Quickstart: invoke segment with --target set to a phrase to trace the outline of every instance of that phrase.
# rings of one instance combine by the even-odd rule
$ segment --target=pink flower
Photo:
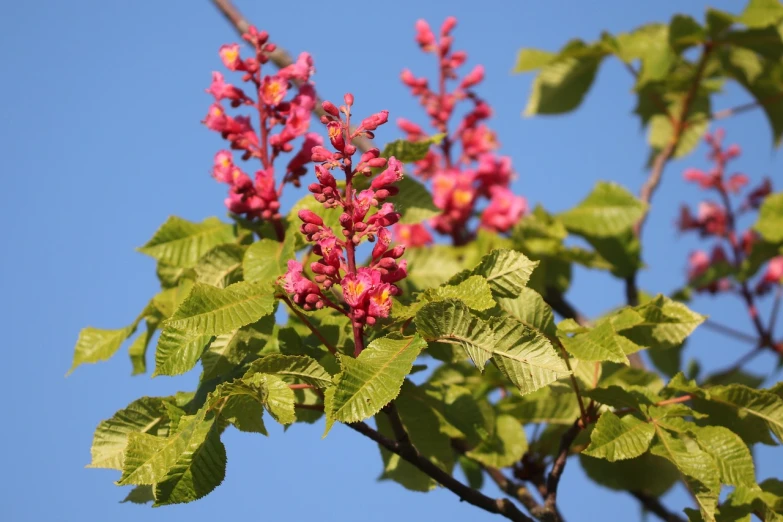
[[[691,253],[688,260],[689,267],[688,274],[688,280],[692,281],[703,275],[708,269],[710,265],[710,260],[708,254],[702,250],[698,250]]]
[[[278,75],[289,80],[296,80],[302,82],[307,82],[312,74],[314,73],[314,69],[312,56],[306,52],[301,52],[296,61],[296,62],[283,68],[278,71]]]
[[[698,220],[702,230],[702,234],[707,235],[725,235],[727,228],[727,217],[724,209],[721,205],[707,201],[699,203],[698,212]]]
[[[228,69],[232,71],[240,71],[245,70],[245,66],[240,57],[239,44],[221,45],[219,52],[221,59],[226,67]]]
[[[295,260],[289,260],[287,273],[282,277],[282,287],[288,293],[293,295],[294,302],[301,306],[306,310],[319,309],[324,306],[323,297],[317,284],[304,277],[301,263]]]
[[[222,106],[218,103],[214,103],[210,107],[207,115],[203,122],[209,129],[214,131],[223,132],[226,130],[229,123],[229,118],[226,114]]]
[[[355,308],[362,307],[367,296],[373,288],[374,283],[380,283],[380,274],[369,269],[362,267],[356,274],[350,273],[345,275],[340,284],[343,291],[343,298],[348,305]]]
[[[481,192],[488,195],[492,186],[507,186],[510,182],[512,178],[511,160],[508,156],[498,157],[491,154],[484,154],[479,157],[479,164],[475,174],[480,186]]]
[[[397,118],[397,124],[400,129],[407,134],[406,139],[409,141],[417,141],[427,136],[422,128],[422,127],[406,119],[402,118]]]
[[[374,324],[376,318],[383,318],[388,317],[392,303],[391,297],[392,293],[392,285],[388,283],[383,283],[376,286],[369,294],[369,305],[367,311],[368,316],[367,321],[368,324]]]
[[[475,160],[485,153],[493,151],[497,149],[499,145],[495,133],[490,130],[487,126],[482,124],[474,127],[465,127],[461,132],[460,137],[462,144],[462,157],[463,161]]]
[[[423,225],[419,224],[409,225],[397,224],[393,229],[396,243],[397,242],[408,247],[420,247],[433,243],[433,237]]]
[[[288,80],[280,76],[265,76],[262,81],[260,88],[260,93],[261,99],[265,104],[275,106],[280,104],[285,97],[288,87]]]
[[[762,277],[758,282],[755,290],[757,294],[762,295],[768,293],[776,285],[780,285],[783,280],[783,256],[777,256],[770,260]]]
[[[464,77],[460,85],[461,89],[468,89],[474,86],[483,81],[484,77],[484,67],[481,65],[477,65],[473,70]]]
[[[727,190],[736,194],[749,182],[749,177],[743,174],[737,173],[731,176],[727,182],[726,185]]]
[[[720,176],[716,176],[715,173],[708,174],[698,169],[692,168],[688,168],[683,172],[683,177],[686,181],[699,183],[700,187],[704,189],[716,187],[720,184]]]
[[[393,156],[388,159],[387,168],[371,182],[371,187],[376,190],[387,189],[393,184],[399,181],[403,178],[402,163]]]
[[[216,101],[227,99],[234,101],[240,101],[245,99],[246,97],[242,90],[230,84],[225,83],[223,75],[219,72],[212,72],[212,82],[210,86],[206,91],[214,96]]]
[[[435,49],[435,44],[436,42],[435,37],[428,23],[425,20],[421,19],[415,23],[416,35],[415,39],[422,49],[426,51],[431,51]]]
[[[232,171],[234,167],[232,153],[227,150],[221,150],[214,156],[213,177],[218,181],[228,183],[232,182],[234,178]]]
[[[361,123],[360,127],[366,130],[373,131],[377,129],[381,125],[385,124],[388,120],[388,110],[383,110],[366,118]]]
[[[744,208],[752,208],[756,209],[760,207],[764,200],[772,191],[772,185],[769,178],[765,178],[761,185],[754,189],[747,195],[745,203],[743,205]]]
[[[527,210],[527,203],[524,197],[514,195],[509,189],[499,186],[494,186],[490,189],[491,197],[490,202],[482,214],[481,219],[481,226],[485,228],[499,232],[505,232],[515,225]]]
[[[768,283],[772,283],[779,284],[783,278],[783,256],[777,256],[770,260],[767,266],[767,268],[762,278],[762,280]]]

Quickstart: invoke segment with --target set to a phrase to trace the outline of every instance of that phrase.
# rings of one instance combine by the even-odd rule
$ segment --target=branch
[[[683,518],[676,514],[671,512],[661,503],[659,499],[645,493],[637,491],[628,492],[637,499],[643,505],[645,509],[659,517],[659,518],[665,522],[687,522]]]
[[[711,320],[712,319],[706,319],[703,323],[705,327],[709,328],[715,331],[739,340],[756,344],[759,344],[759,339],[753,335],[747,334]]]
[[[244,35],[248,30],[251,24],[247,21],[238,9],[234,6],[230,0],[212,0],[215,6],[234,27],[240,36]],[[292,56],[286,50],[278,45],[275,50],[268,54],[271,62],[280,69],[294,63]],[[368,138],[362,136],[358,136],[352,139],[352,142],[360,151],[365,152],[370,149],[375,148],[375,144]],[[314,112],[320,117],[326,114],[322,107],[322,101],[319,96],[316,100]],[[293,83],[298,86],[302,83],[294,80]]]
[[[560,479],[564,471],[570,448],[582,428],[581,419],[577,419],[569,429],[564,434],[561,439],[558,455],[555,460],[547,480],[547,492],[545,498],[545,512],[552,516],[556,522],[561,520],[557,513],[557,491]]]
[[[721,110],[712,114],[711,120],[718,120],[723,119],[758,108],[774,103],[783,98],[783,94],[779,93],[760,100],[751,102],[731,108]]]
[[[544,296],[543,296],[547,304],[556,312],[564,318],[574,319],[581,326],[589,327],[590,323],[589,319],[577,310],[566,300],[564,295],[559,291],[551,288],[547,288]]]
[[[515,522],[534,522],[507,499],[494,499],[462,483],[420,454],[411,444],[389,439],[363,422],[345,424],[350,428],[369,438],[391,452],[398,455],[435,480],[440,484],[454,493],[462,500],[491,513],[502,515],[506,518]]]

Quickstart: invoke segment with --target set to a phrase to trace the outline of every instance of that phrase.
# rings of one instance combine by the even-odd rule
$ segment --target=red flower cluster
[[[223,74],[214,71],[212,83],[206,91],[216,98],[203,122],[209,129],[219,132],[233,150],[242,151],[242,159],[259,158],[262,167],[252,179],[234,163],[232,153],[227,150],[218,151],[214,161],[213,178],[230,186],[226,205],[231,212],[252,218],[279,219],[279,199],[283,184],[288,181],[299,187],[299,178],[306,173],[306,166],[310,161],[310,151],[314,146],[323,144],[322,138],[316,133],[307,133],[316,98],[313,86],[309,81],[313,68],[312,57],[303,52],[295,63],[281,69],[275,75],[263,75],[261,69],[277,46],[268,41],[268,34],[251,27],[243,37],[255,50],[254,56],[242,59],[239,44],[223,45],[219,52],[223,64],[230,71],[242,73],[242,81],[252,85],[253,96],[249,96],[240,88],[225,82]],[[281,152],[292,152],[294,139],[304,136],[301,150],[289,161],[283,181],[278,188],[275,183],[274,162]],[[257,134],[249,116],[229,116],[222,101],[227,100],[232,108],[251,107],[257,112],[259,129]],[[289,100],[285,99],[293,85],[297,85],[297,93]],[[279,133],[273,134],[274,127],[280,127]]]
[[[716,273],[729,272],[738,269],[750,254],[758,237],[751,229],[741,234],[736,230],[736,218],[741,214],[753,209],[758,209],[772,189],[770,180],[766,179],[743,198],[737,209],[732,206],[732,196],[737,196],[750,181],[746,174],[736,173],[726,176],[727,163],[741,155],[740,146],[734,145],[723,148],[724,133],[721,129],[712,134],[707,134],[705,139],[710,148],[707,158],[715,164],[708,172],[692,168],[686,170],[683,174],[684,180],[697,183],[702,189],[717,192],[721,202],[701,201],[694,216],[686,205],[681,208],[678,226],[681,231],[698,231],[701,237],[713,237],[724,244],[714,246],[710,255],[702,250],[693,251],[689,258],[688,280],[693,283],[706,274],[710,268],[716,268]],[[755,294],[767,293],[774,284],[779,284],[783,275],[783,257],[777,257],[770,261],[766,270],[755,286]],[[714,293],[733,290],[737,287],[727,277],[706,282],[696,290]],[[731,251],[731,259],[726,255],[726,250]]]
[[[472,235],[467,226],[483,198],[490,201],[481,215],[480,226],[498,232],[508,231],[527,210],[527,200],[510,192],[509,186],[514,176],[510,158],[497,156],[494,151],[499,147],[495,134],[484,122],[492,115],[491,107],[472,90],[484,79],[484,66],[478,65],[460,79],[456,71],[468,59],[465,51],[452,51],[453,38],[451,34],[456,25],[456,19],[450,16],[443,24],[437,39],[427,22],[420,20],[416,23],[416,40],[423,50],[437,55],[439,66],[439,78],[437,91],[430,88],[428,79],[415,77],[409,70],[404,70],[401,76],[403,82],[419,100],[430,118],[431,125],[436,131],[445,135],[438,150],[430,150],[426,157],[416,163],[414,173],[423,180],[431,180],[434,202],[443,212],[430,222],[436,231],[451,236],[455,244],[464,244]],[[396,229],[397,239],[414,247],[433,241],[431,236],[422,225],[411,228]],[[417,124],[401,118],[397,122],[409,140],[416,141],[426,137],[424,130]],[[472,107],[453,131],[449,130],[449,122],[460,102],[471,103]],[[446,85],[450,81],[459,81],[454,90],[448,91]],[[454,158],[455,145],[459,145],[460,155]]]
[[[330,140],[335,153],[321,146],[312,147],[311,160],[318,163],[315,168],[318,181],[308,186],[315,199],[327,208],[340,208],[340,237],[313,210],[301,210],[298,215],[302,222],[301,231],[309,241],[314,243],[312,252],[320,258],[310,265],[314,281],[307,279],[300,264],[294,261],[289,262],[289,269],[283,280],[283,288],[292,295],[294,301],[307,310],[329,306],[343,310],[330,302],[323,291],[337,285],[341,288],[344,301],[355,329],[374,324],[378,318],[388,317],[392,303],[391,296],[400,294],[400,289],[394,284],[407,276],[407,262],[400,259],[404,252],[404,246],[391,247],[391,235],[387,228],[398,222],[400,216],[386,199],[397,194],[396,182],[403,178],[402,165],[395,157],[381,158],[379,149],[372,149],[362,155],[354,166],[352,157],[357,149],[350,141],[360,135],[371,137],[377,127],[387,122],[388,112],[382,111],[363,120],[357,129],[351,130],[350,121],[353,96],[347,93],[344,105],[338,108],[330,102],[323,102],[323,107],[327,114],[321,119],[327,126]],[[375,241],[369,266],[356,268],[355,249],[364,240]],[[369,188],[359,191],[353,187],[357,175],[372,176],[372,169],[386,168],[369,183]],[[341,169],[346,177],[345,189],[340,189],[332,172]]]

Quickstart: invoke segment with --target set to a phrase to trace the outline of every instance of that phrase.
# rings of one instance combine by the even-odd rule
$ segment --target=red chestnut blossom
[[[429,231],[422,224],[407,225],[399,224],[394,227],[394,237],[397,242],[408,247],[420,247],[433,243],[433,238]]]
[[[220,133],[233,150],[240,151],[242,160],[259,159],[261,167],[253,178],[243,173],[226,150],[219,152],[215,159],[213,178],[229,185],[229,196],[225,202],[230,211],[247,217],[272,220],[279,239],[284,233],[279,212],[279,198],[285,183],[299,184],[299,178],[306,173],[306,164],[311,161],[311,149],[324,143],[316,134],[307,133],[316,98],[313,86],[308,82],[313,70],[312,58],[306,53],[302,53],[296,62],[272,75],[265,75],[262,70],[276,46],[268,41],[268,34],[251,26],[243,37],[254,49],[253,56],[243,59],[238,44],[222,45],[218,53],[227,70],[242,72],[241,80],[251,86],[253,96],[226,81],[221,72],[213,72],[212,83],[206,91],[216,98],[203,122],[210,129]],[[276,186],[274,163],[281,153],[293,151],[292,141],[306,134],[302,148],[289,162],[281,184]],[[250,117],[245,115],[229,116],[221,104],[221,100],[229,100],[233,108],[246,107],[252,109],[252,115],[257,115],[258,133],[251,123]],[[294,81],[298,92],[290,101],[286,101]],[[274,128],[279,126],[281,130],[275,135]]]
[[[516,223],[527,210],[527,202],[525,198],[515,195],[508,189],[498,185],[491,187],[491,199],[489,204],[481,216],[481,226],[485,228],[499,232],[506,232]]]
[[[416,23],[416,41],[425,52],[433,52],[438,56],[439,74],[436,91],[425,78],[417,78],[408,70],[403,71],[401,77],[403,82],[419,100],[436,132],[445,134],[440,145],[431,149],[423,160],[416,162],[413,173],[424,181],[432,180],[433,200],[443,212],[429,222],[436,231],[451,236],[454,244],[463,244],[473,236],[474,232],[468,229],[472,217],[490,200],[483,210],[490,215],[479,220],[481,226],[502,232],[508,231],[522,216],[526,208],[523,198],[510,197],[509,187],[514,177],[510,158],[495,156],[494,151],[499,147],[495,135],[483,122],[493,114],[488,104],[481,100],[473,89],[483,81],[485,74],[483,66],[478,65],[460,79],[456,71],[468,59],[465,52],[452,50],[453,38],[451,34],[457,23],[456,18],[450,17],[444,21],[437,38],[426,21],[421,20]],[[405,119],[398,119],[398,125],[407,135],[407,140],[416,141],[425,139],[426,135],[421,126]],[[449,124],[457,107],[461,102],[472,105],[455,127]],[[449,82],[457,82],[453,90],[446,89]]]
[[[363,154],[356,164],[352,159],[357,148],[350,142],[359,135],[368,136],[376,129],[387,122],[389,112],[381,111],[363,120],[359,127],[352,131],[350,124],[353,96],[347,93],[344,105],[338,109],[332,102],[323,102],[324,115],[321,120],[326,124],[330,142],[336,152],[329,151],[319,143],[310,148],[311,159],[319,164],[315,166],[317,182],[309,185],[308,189],[325,208],[342,208],[339,231],[333,230],[312,210],[301,210],[298,215],[302,222],[301,231],[313,245],[312,252],[320,258],[310,264],[315,279],[307,285],[306,296],[298,298],[290,281],[301,282],[299,274],[301,270],[297,264],[289,265],[289,272],[282,280],[286,291],[294,294],[294,298],[317,307],[320,303],[335,307],[348,316],[352,323],[357,354],[362,350],[361,330],[364,325],[374,325],[379,318],[388,317],[392,304],[391,297],[402,292],[395,284],[407,276],[407,262],[400,259],[406,249],[403,245],[391,247],[391,234],[387,228],[399,221],[400,216],[386,199],[397,194],[398,189],[394,184],[403,178],[402,164],[394,157],[382,158],[378,149],[372,149]],[[366,240],[375,242],[369,266],[356,267],[356,246]],[[347,310],[342,309],[325,298],[321,289],[328,289],[335,285],[340,287]],[[371,176],[374,168],[385,169],[369,182],[369,188],[357,192],[353,184],[356,176]],[[332,170],[342,170],[346,179],[345,189],[338,186]]]
[[[767,293],[776,285],[780,285],[783,281],[783,256],[777,256],[770,260],[765,271],[756,287],[756,293],[762,295]]]

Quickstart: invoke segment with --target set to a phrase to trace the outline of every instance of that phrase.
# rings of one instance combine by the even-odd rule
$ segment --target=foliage
[[[455,72],[466,56],[450,49],[455,20],[447,19],[438,36],[422,20],[416,24],[418,46],[439,56],[439,80],[459,83],[452,91],[431,91],[427,80],[406,71],[402,78],[433,119],[434,135],[405,119],[399,123],[408,136],[378,149],[366,144],[389,118],[386,110],[352,121],[353,95],[347,94],[341,107],[315,98],[312,59],[307,53],[270,75],[268,35],[251,27],[244,36],[255,55],[243,60],[238,44],[222,46],[220,56],[228,71],[239,71],[250,95],[215,72],[209,91],[216,99],[204,123],[244,156],[238,165],[228,149],[217,153],[212,176],[229,186],[229,223],[213,217],[198,223],[171,216],[139,251],[155,259],[161,288],[129,326],[116,329],[84,328],[77,339],[72,368],[109,359],[128,341],[133,374],[147,372],[147,347],[154,346],[154,376],[176,376],[201,367],[196,391],[165,397],[141,397],[99,424],[94,434],[91,467],[119,470],[118,484],[133,486],[125,501],[163,505],[195,501],[216,488],[226,475],[226,450],[220,438],[227,428],[267,435],[265,416],[282,425],[325,420],[325,437],[336,423],[345,424],[379,444],[381,477],[417,492],[442,485],[477,507],[520,520],[561,520],[555,501],[559,479],[570,456],[575,454],[595,484],[630,493],[665,520],[683,520],[660,505],[659,497],[680,481],[694,497],[689,520],[783,520],[783,484],[776,480],[757,482],[752,446],[783,443],[783,387],[767,386],[736,368],[706,376],[680,365],[681,347],[706,320],[687,301],[697,293],[737,293],[752,313],[754,352],[783,353],[783,343],[761,319],[754,303],[779,291],[783,273],[783,196],[766,183],[747,194],[738,207],[731,200],[748,182],[747,176],[724,176],[725,166],[740,150],[722,145],[720,133],[707,133],[711,120],[727,114],[713,111],[714,96],[729,82],[740,84],[767,115],[776,145],[783,137],[783,6],[776,0],[752,0],[739,15],[708,9],[703,23],[684,15],[590,42],[571,40],[558,52],[521,49],[515,72],[536,72],[525,115],[567,114],[584,102],[602,63],[617,58],[633,73],[636,114],[649,135],[651,175],[639,198],[617,183],[602,181],[575,207],[553,215],[540,206],[528,212],[525,200],[510,193],[511,161],[495,155],[494,133],[485,125],[491,111],[474,89],[484,77],[480,65],[460,79]],[[669,159],[688,154],[705,135],[717,168],[707,173],[690,169],[684,177],[721,196],[721,203],[703,203],[695,217],[684,209],[679,228],[696,231],[730,251],[692,256],[688,283],[672,297],[643,293],[635,277],[644,266],[641,233],[655,188]],[[566,299],[576,265],[609,273],[626,287],[627,303],[589,321]],[[299,187],[305,175],[309,193],[285,215],[279,205],[283,187]],[[221,101],[258,111],[260,140],[247,117],[227,115]],[[331,149],[305,124],[319,105]],[[273,165],[299,138],[303,145],[275,181]],[[472,104],[457,130],[447,128],[456,102]],[[747,234],[736,229],[735,216],[758,210],[758,217]],[[485,475],[510,498],[495,501],[482,492]],[[252,180],[241,166],[259,160],[262,168]],[[453,476],[457,462],[467,478],[467,486]],[[527,491],[528,481],[542,498]]]

